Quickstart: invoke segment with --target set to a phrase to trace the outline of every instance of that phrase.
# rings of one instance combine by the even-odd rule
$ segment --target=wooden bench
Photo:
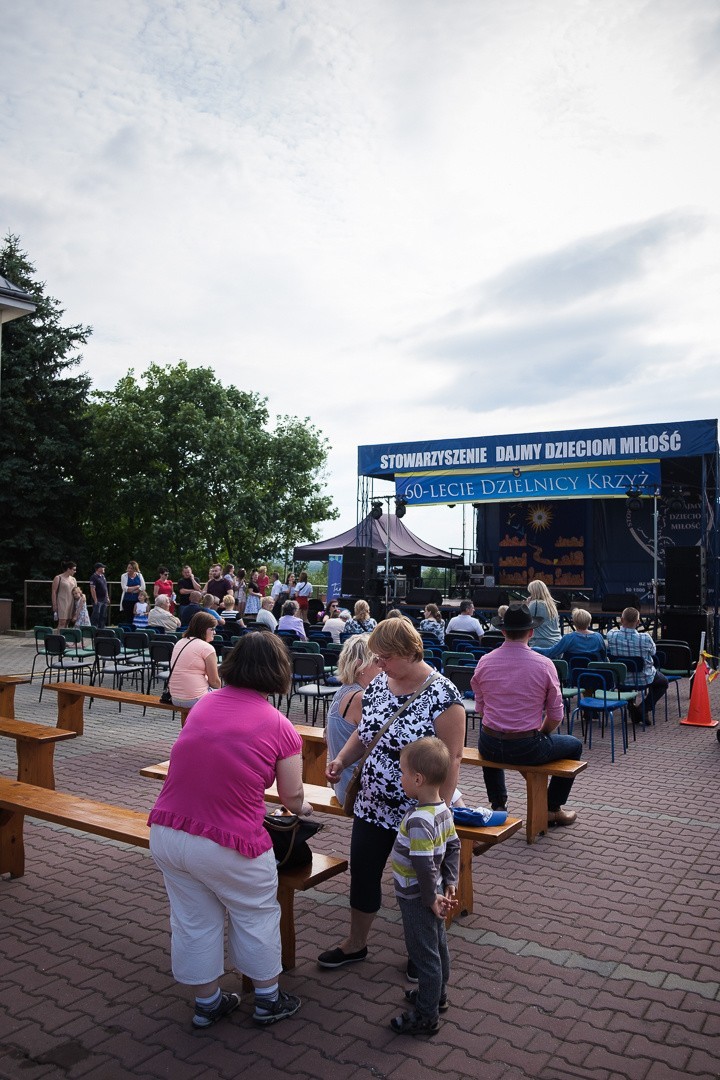
[[[0,715],[0,736],[15,738],[17,747],[18,770],[17,777],[18,781],[51,789],[55,788],[54,773],[54,749],[57,742],[75,738],[76,732],[6,717]]]
[[[566,778],[573,778],[586,769],[588,762],[565,759],[541,765],[520,765],[494,762],[483,758],[477,749],[467,748],[463,752],[462,763],[476,766],[501,769],[520,773],[525,781],[527,793],[526,836],[527,843],[531,844],[537,836],[546,833],[548,826],[548,778],[555,776]]]
[[[479,854],[478,846],[482,844],[482,852],[506,840],[521,828],[522,819],[508,817],[505,825],[482,828],[455,826],[461,845],[459,880],[457,893],[458,907],[448,921],[455,915],[466,915],[474,911],[474,896],[472,870],[474,854]],[[334,794],[333,789],[327,786],[304,783],[305,796],[312,806],[314,811],[345,817],[343,809]],[[142,776],[163,782],[167,775],[169,760],[139,770]],[[265,799],[269,802],[280,803],[276,785],[265,791]]]
[[[117,702],[121,704],[136,705],[144,708],[149,707],[180,713],[182,727],[184,723],[189,709],[161,702],[158,697],[150,695],[97,686],[66,682],[46,684],[45,690],[50,690],[58,694],[58,726],[82,735],[84,731],[84,702],[85,698]]]
[[[139,812],[17,781],[0,776],[0,874],[9,874],[14,878],[23,876],[25,869],[23,826],[25,815],[149,850],[150,829],[147,823],[148,812]],[[307,866],[278,872],[278,899],[281,911],[280,923],[283,967],[289,969],[296,966],[296,936],[294,918],[294,897],[296,892],[305,891],[347,870],[348,860],[313,852],[313,861]]]
[[[548,811],[547,796],[548,778],[552,776],[575,777],[587,768],[587,761],[562,760],[544,765],[532,766],[503,765],[482,759],[477,748],[464,748],[461,763],[496,768],[502,768],[520,773],[525,780],[527,793],[526,842],[531,843],[548,829]],[[306,784],[326,785],[327,746],[323,732],[309,725],[298,724],[294,727],[303,740],[303,779]]]
[[[0,675],[0,716],[13,719],[15,715],[14,708],[15,694],[16,686],[21,684],[30,683],[31,679],[29,675]]]

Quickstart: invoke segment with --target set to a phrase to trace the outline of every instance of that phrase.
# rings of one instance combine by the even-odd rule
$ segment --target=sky
[[[717,417],[720,325],[720,6],[716,0],[68,0],[0,0],[0,233],[15,233],[69,322],[93,326],[82,364],[97,389],[111,389],[130,367],[140,374],[150,363],[210,366],[222,382],[267,396],[270,414],[309,417],[330,443],[326,485],[341,516],[318,529],[325,538],[356,522],[357,445]],[[463,546],[462,507],[409,509],[404,524],[430,542],[446,548]]]

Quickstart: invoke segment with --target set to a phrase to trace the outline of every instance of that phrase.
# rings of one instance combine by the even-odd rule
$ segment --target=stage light
[[[674,485],[670,496],[667,502],[667,507],[670,513],[681,513],[685,511],[687,507],[682,489],[678,486]]]
[[[455,508],[456,504],[447,504],[447,507],[453,509],[451,508]]]
[[[376,520],[381,519],[383,514],[383,507],[382,502],[378,501],[374,501],[370,512],[370,516]]]
[[[401,518],[405,516],[406,510],[406,501],[402,498],[396,498],[395,503],[395,513],[397,518]]]
[[[642,504],[640,497],[641,493],[639,489],[635,488],[629,488],[626,493],[627,496],[626,509],[631,512],[636,512],[641,510]]]

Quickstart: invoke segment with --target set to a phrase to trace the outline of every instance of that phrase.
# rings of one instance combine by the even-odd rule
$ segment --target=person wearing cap
[[[92,610],[90,618],[91,625],[98,629],[105,628],[107,620],[109,594],[105,574],[105,564],[97,562],[94,567],[94,572],[90,579],[89,584],[92,600]]]
[[[480,658],[471,681],[478,713],[482,718],[478,744],[481,755],[488,760],[516,765],[538,765],[564,759],[580,760],[583,743],[573,736],[555,733],[563,718],[563,702],[556,670],[551,660],[529,647],[535,627],[543,620],[533,616],[525,603],[512,603],[503,616],[492,619],[492,625],[502,630],[504,641],[500,647]],[[548,825],[572,825],[577,813],[564,809],[574,780],[552,776],[548,790]],[[503,769],[484,768],[483,773],[489,801],[494,810],[507,810],[507,791]]]

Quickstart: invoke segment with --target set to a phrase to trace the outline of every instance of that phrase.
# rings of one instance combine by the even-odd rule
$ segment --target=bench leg
[[[302,758],[303,762],[303,779],[306,783],[318,785],[325,787],[327,783],[325,772],[327,757],[327,750],[325,744],[303,742]]]
[[[14,705],[16,684],[13,683],[0,686],[0,716],[10,719],[15,719]]]
[[[57,726],[64,729],[73,731],[78,735],[82,735],[84,731],[83,696],[72,694],[68,694],[58,691],[58,721]]]
[[[18,739],[17,744],[18,772],[17,777],[19,781],[54,790],[55,786],[54,775],[54,755],[55,743],[48,743],[39,745]]]
[[[25,864],[23,830],[24,814],[5,810],[0,810],[0,874],[9,873],[12,878],[24,876]]]
[[[278,889],[278,899],[281,911],[280,924],[282,959],[283,970],[293,969],[296,965],[296,940],[294,916],[294,889],[284,886],[280,881]]]
[[[546,776],[520,771],[525,780],[527,792],[526,837],[527,843],[531,845],[536,837],[546,833],[548,826],[548,781]]]
[[[473,841],[469,839],[460,839],[460,854],[459,877],[456,895],[458,906],[448,916],[447,922],[448,926],[456,916],[472,914],[474,907],[473,880]]]

